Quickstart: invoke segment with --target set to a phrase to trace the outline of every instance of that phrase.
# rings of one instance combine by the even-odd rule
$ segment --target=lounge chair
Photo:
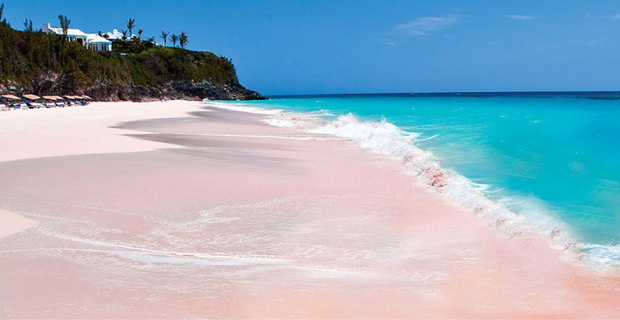
[[[24,99],[25,104],[31,109],[36,108],[40,108],[45,107],[41,104],[37,103],[33,103],[26,99]]]
[[[5,107],[7,111],[8,110],[12,109],[21,108],[21,104],[19,103],[20,99],[15,96],[11,95],[2,95],[0,99],[0,107]]]

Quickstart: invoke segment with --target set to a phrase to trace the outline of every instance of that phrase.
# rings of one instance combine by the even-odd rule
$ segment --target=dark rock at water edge
[[[150,87],[137,85],[129,86],[121,86],[109,83],[99,83],[88,87],[75,90],[65,90],[67,78],[51,74],[44,77],[38,77],[31,87],[25,87],[11,81],[0,85],[0,94],[13,94],[20,95],[30,93],[41,95],[88,95],[95,101],[131,101],[142,102],[158,100],[163,98],[170,99],[199,100],[207,99],[212,100],[267,100],[264,96],[255,91],[250,90],[235,82],[228,84],[212,84],[207,81],[197,82],[189,80],[171,81],[164,86],[158,87]]]
[[[142,86],[131,86],[127,87],[112,85],[100,85],[91,87],[84,90],[84,94],[88,95],[97,101],[136,101],[141,102],[157,100],[162,98],[171,99],[198,100],[208,99],[211,100],[266,100],[266,98],[257,92],[247,89],[239,84],[226,85],[218,84],[214,85],[206,81],[197,83],[190,80],[184,80],[182,81],[171,81],[165,86],[157,88]]]

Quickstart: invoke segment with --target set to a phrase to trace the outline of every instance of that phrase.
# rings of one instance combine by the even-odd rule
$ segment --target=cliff
[[[170,47],[158,47],[149,42],[137,39],[114,42],[114,52],[99,52],[88,49],[79,44],[65,41],[61,36],[36,32],[24,32],[15,30],[5,23],[0,23],[0,93],[12,93],[16,94],[33,93],[38,95],[57,94],[86,94],[99,101],[116,101],[121,100],[144,101],[155,100],[165,97],[172,99],[255,100],[265,98],[257,92],[246,89],[239,83],[234,66],[229,58],[219,57],[209,52],[199,52]]]

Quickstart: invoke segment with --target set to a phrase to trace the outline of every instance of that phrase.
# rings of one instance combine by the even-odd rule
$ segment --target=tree
[[[0,6],[0,23],[4,24],[6,23],[6,19],[3,20],[2,17],[4,8],[4,4],[3,2]]]
[[[122,40],[125,41],[127,40],[127,30],[121,30],[121,32],[123,35]]]
[[[164,42],[164,46],[168,45],[167,44],[167,40],[169,33],[165,32],[166,31],[162,31],[161,34],[161,36]]]
[[[135,26],[135,19],[131,19],[130,17],[127,22],[127,28],[129,32],[129,36],[131,37],[133,29]]]
[[[28,32],[32,32],[34,31],[33,24],[32,20],[30,20],[26,19],[24,23],[24,31]]]
[[[60,15],[58,16],[61,27],[63,30],[63,36],[65,39],[68,33],[69,26],[71,22],[67,17],[63,15]]]
[[[187,34],[183,31],[180,35],[179,38],[180,47],[184,49],[188,42],[188,38]]]
[[[173,46],[176,47],[176,44],[179,39],[179,38],[176,34],[172,34],[170,37],[171,41],[173,42]]]
[[[139,39],[142,40],[143,29],[139,29],[138,32]]]

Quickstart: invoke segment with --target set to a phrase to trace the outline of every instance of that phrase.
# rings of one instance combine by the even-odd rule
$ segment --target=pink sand
[[[0,239],[4,238],[9,236],[23,231],[35,225],[36,225],[36,221],[32,220],[16,214],[2,210],[0,210]]]
[[[300,131],[271,127],[262,122],[263,116],[217,109],[201,110],[196,102],[103,103],[85,108],[23,111],[0,114],[1,137],[0,190],[0,207],[38,222],[37,226],[0,239],[0,317],[8,318],[410,318],[620,318],[620,279],[612,275],[597,274],[567,259],[563,252],[550,248],[542,238],[510,239],[486,226],[471,213],[446,203],[437,195],[413,184],[413,178],[402,173],[400,163],[365,151],[340,139],[312,140],[317,137]]]

